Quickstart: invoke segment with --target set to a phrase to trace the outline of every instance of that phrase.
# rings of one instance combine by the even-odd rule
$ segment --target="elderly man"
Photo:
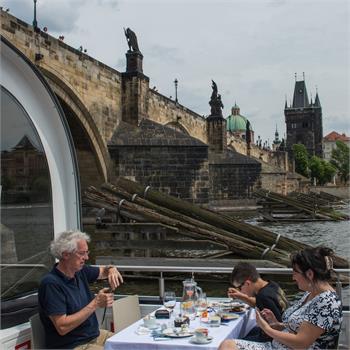
[[[122,276],[114,266],[96,267],[85,265],[88,258],[88,243],[90,239],[88,235],[79,231],[68,231],[62,233],[51,244],[51,252],[58,261],[50,272],[42,279],[39,289],[39,296],[40,317],[45,329],[46,343],[46,348],[90,349],[102,349],[105,341],[112,333],[99,329],[98,323],[95,312],[97,308],[111,307],[113,303],[113,295],[108,288],[102,288],[95,297],[90,291],[89,284],[99,279],[107,279],[112,290],[118,287],[123,281]]]

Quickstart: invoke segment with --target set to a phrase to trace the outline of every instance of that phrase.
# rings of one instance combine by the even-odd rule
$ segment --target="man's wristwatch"
[[[109,265],[105,266],[105,273],[106,271],[108,275],[109,271],[109,270],[114,268],[116,267],[112,265]]]

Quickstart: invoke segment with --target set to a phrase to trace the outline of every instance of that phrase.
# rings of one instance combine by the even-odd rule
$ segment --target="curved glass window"
[[[38,286],[40,279],[47,271],[47,267],[52,265],[53,260],[48,253],[49,244],[53,237],[53,216],[50,175],[45,153],[35,128],[28,115],[16,99],[2,86],[1,91],[1,223],[1,301],[22,295],[35,290]]]

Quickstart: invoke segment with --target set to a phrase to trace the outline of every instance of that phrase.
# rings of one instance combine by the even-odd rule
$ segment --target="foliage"
[[[296,172],[306,177],[310,177],[315,180],[317,184],[322,185],[326,184],[327,182],[331,182],[333,177],[336,173],[337,169],[334,165],[316,156],[312,156],[309,160],[309,156],[305,146],[301,144],[294,144],[292,148],[294,156],[295,162]]]
[[[335,166],[337,168],[341,181],[345,183],[349,180],[349,147],[344,143],[340,141],[336,141],[336,149],[332,150],[331,160],[331,164]]]
[[[321,178],[324,176],[324,170],[320,158],[316,156],[312,156],[309,162],[310,175],[312,179],[316,179]]]
[[[333,178],[337,171],[337,169],[331,163],[324,160],[322,160],[322,161],[324,168],[324,178],[321,184],[326,184],[327,182],[331,182]]]
[[[333,177],[335,174],[337,170],[333,165],[326,161],[316,156],[312,156],[310,160],[308,165],[310,170],[310,175],[312,179],[316,179],[317,184],[322,185],[326,184],[327,182],[331,182]]]
[[[308,153],[305,146],[302,144],[294,144],[292,147],[294,157],[295,161],[296,172],[306,177],[308,177]]]

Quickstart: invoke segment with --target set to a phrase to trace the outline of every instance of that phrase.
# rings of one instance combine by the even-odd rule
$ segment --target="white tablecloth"
[[[216,350],[221,342],[226,339],[233,339],[239,337],[243,326],[245,326],[245,335],[256,325],[255,320],[255,312],[252,308],[251,313],[247,312],[236,319],[224,324],[219,327],[207,327],[209,330],[209,335],[213,337],[212,343],[206,344],[192,344],[189,342],[191,338],[172,338],[164,340],[159,340],[155,341],[150,334],[146,335],[138,335],[136,332],[139,326],[144,323],[141,319],[108,339],[105,344],[105,350],[141,350],[164,349],[168,350],[185,349],[195,349]],[[200,324],[199,318],[195,318],[197,319],[190,322],[190,329],[194,329],[200,327],[206,327]],[[167,324],[174,321],[174,316],[170,319],[160,319],[156,321],[161,324]]]

